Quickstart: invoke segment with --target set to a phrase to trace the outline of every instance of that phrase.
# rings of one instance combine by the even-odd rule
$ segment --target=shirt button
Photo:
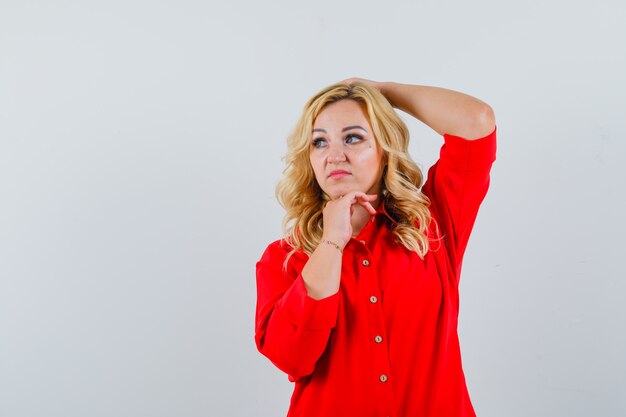
[[[366,243],[365,240],[360,240],[360,243],[365,244]]]
[[[370,298],[370,302],[374,304],[374,302],[375,304],[378,300],[376,296],[371,296]]]
[[[380,335],[377,335],[374,339],[376,343],[381,343],[383,339],[382,338]]]
[[[370,264],[369,260],[365,259],[363,260],[362,261],[362,265],[365,266],[369,266]]]
[[[388,379],[388,378],[385,374],[381,374],[379,378],[382,383],[383,381],[383,383],[387,381]]]

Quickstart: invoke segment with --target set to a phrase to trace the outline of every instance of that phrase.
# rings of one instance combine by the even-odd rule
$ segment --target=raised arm
[[[349,83],[359,81],[379,90],[393,106],[413,116],[427,125],[444,137],[439,159],[428,171],[427,180],[421,190],[431,201],[431,210],[437,219],[458,280],[464,253],[480,206],[488,190],[490,179],[490,171],[496,155],[496,137],[494,113],[490,106],[478,99],[466,94],[442,88],[389,82],[378,82],[357,78],[352,78],[342,81]]]
[[[489,105],[474,97],[463,93],[443,88],[427,86],[404,84],[392,82],[379,82],[358,78],[349,78],[343,82],[360,81],[376,88],[388,99],[393,106],[411,115],[427,125],[441,135],[448,134],[472,140],[484,137],[491,133],[495,128],[495,118],[493,110]]]

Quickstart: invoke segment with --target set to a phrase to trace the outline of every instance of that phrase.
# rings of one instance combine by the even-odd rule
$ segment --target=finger
[[[360,204],[371,214],[374,215],[376,214],[376,210],[373,207],[369,202],[364,202]]]
[[[355,204],[359,204],[365,208],[368,212],[372,214],[376,214],[376,209],[374,209],[370,202],[366,200],[370,199],[370,196],[366,195],[362,196],[355,196],[355,200],[357,200],[352,203]]]
[[[374,201],[379,198],[378,194],[367,194],[363,192],[357,191],[353,191],[341,197],[346,197],[350,200],[350,204],[354,204],[358,202],[360,201],[358,200],[367,201]]]
[[[358,204],[364,208],[369,213],[373,215],[376,214],[376,210],[371,204],[366,201],[359,201]],[[352,207],[354,207],[353,205]]]
[[[373,201],[377,199],[379,197],[378,194],[366,194],[362,193],[358,195],[355,197],[368,201]]]

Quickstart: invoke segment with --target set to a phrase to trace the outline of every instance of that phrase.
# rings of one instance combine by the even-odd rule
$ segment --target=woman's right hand
[[[357,191],[352,191],[337,199],[333,200],[327,202],[323,209],[323,222],[324,228],[323,235],[323,239],[332,241],[344,248],[351,239],[353,231],[351,222],[351,218],[355,208],[355,204],[359,204],[371,214],[375,215],[376,211],[370,203],[378,198],[377,194],[369,195],[363,192]]]

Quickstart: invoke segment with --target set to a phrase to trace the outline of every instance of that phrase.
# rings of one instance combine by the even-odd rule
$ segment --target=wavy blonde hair
[[[286,211],[282,226],[287,243],[292,247],[284,263],[285,270],[289,258],[299,249],[311,255],[321,240],[323,232],[323,207],[329,196],[325,194],[317,182],[310,160],[310,152],[313,124],[319,113],[327,106],[338,101],[349,99],[365,105],[376,140],[383,150],[382,194],[386,210],[396,222],[393,232],[397,240],[410,250],[414,251],[423,259],[429,248],[427,229],[432,219],[429,211],[430,201],[420,190],[423,179],[422,172],[408,153],[409,135],[408,128],[381,92],[361,82],[339,83],[328,86],[316,94],[305,104],[302,115],[288,138],[288,149],[284,159],[286,166],[276,188],[276,197]]]

